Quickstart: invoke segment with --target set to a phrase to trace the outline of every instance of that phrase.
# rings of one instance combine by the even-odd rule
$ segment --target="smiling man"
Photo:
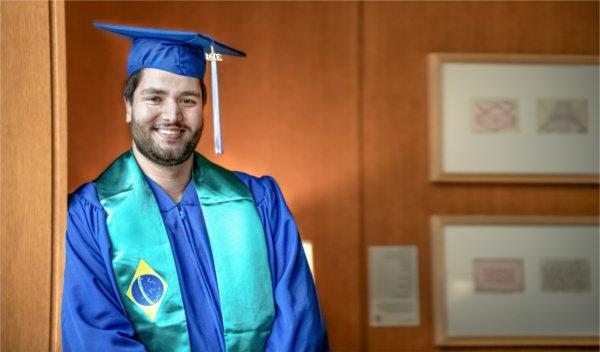
[[[128,59],[128,78],[124,93],[126,117],[132,135],[132,148],[117,159],[93,182],[84,185],[70,196],[62,315],[63,350],[70,351],[318,351],[329,349],[313,282],[294,221],[274,180],[268,176],[259,178],[221,168],[194,151],[203,129],[205,53],[244,54],[206,37],[195,33],[96,24],[101,28],[132,39],[133,43]]]

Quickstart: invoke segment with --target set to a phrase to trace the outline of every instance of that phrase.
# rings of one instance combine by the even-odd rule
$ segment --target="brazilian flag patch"
[[[168,286],[161,276],[157,273],[142,259],[140,259],[135,273],[126,294],[145,315],[153,322],[155,318],[164,296],[167,290]]]

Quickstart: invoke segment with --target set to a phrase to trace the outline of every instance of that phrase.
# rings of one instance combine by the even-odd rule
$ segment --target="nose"
[[[179,105],[176,101],[172,100],[167,100],[163,106],[164,106],[162,115],[163,119],[171,123],[178,122],[176,121],[181,121],[183,117],[181,109]]]

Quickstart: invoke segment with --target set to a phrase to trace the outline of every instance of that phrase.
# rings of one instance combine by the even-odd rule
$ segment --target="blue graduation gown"
[[[145,351],[144,346],[136,340],[133,328],[127,317],[117,288],[111,263],[111,246],[106,225],[106,213],[99,202],[94,184],[90,183],[83,186],[70,196],[66,240],[66,257],[62,311],[62,338],[64,351]],[[275,318],[265,351],[328,351],[328,343],[312,277],[303,251],[295,223],[275,181],[269,177],[256,178],[236,171],[237,176],[248,186],[253,196],[264,229],[275,304]],[[217,282],[208,239],[197,194],[192,181],[187,186],[179,204],[174,203],[160,186],[146,178],[156,198],[170,240],[179,277],[192,351],[225,351],[225,345]]]

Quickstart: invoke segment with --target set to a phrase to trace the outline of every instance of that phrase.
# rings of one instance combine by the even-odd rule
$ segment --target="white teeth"
[[[158,129],[158,132],[162,134],[166,134],[171,135],[179,134],[180,132],[180,130],[176,130],[162,129]]]

